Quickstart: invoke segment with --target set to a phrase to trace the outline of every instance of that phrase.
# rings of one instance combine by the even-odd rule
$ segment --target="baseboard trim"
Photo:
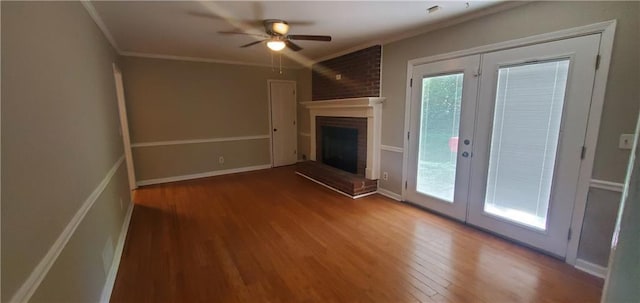
[[[124,161],[124,155],[122,155],[111,168],[103,179],[83,203],[59,236],[44,256],[25,281],[11,298],[9,302],[28,302],[46,276],[53,265],[73,235],[75,231],[107,186],[118,169]]]
[[[576,259],[576,262],[574,266],[576,268],[587,273],[600,278],[605,279],[608,270],[607,267],[605,267],[586,261],[582,259]]]
[[[266,165],[261,165],[244,167],[222,170],[211,171],[207,172],[187,175],[183,175],[163,178],[151,179],[145,180],[141,180],[136,182],[137,186],[144,186],[157,184],[166,183],[196,179],[209,177],[229,174],[245,172],[272,168],[271,164],[264,164]]]
[[[356,199],[372,195],[377,193],[377,191],[375,191],[368,193],[352,196],[339,190],[334,188],[319,181],[313,178],[303,174],[299,172],[295,172],[296,174],[309,180],[325,187],[340,194],[355,200]]]
[[[402,199],[401,195],[396,193],[382,188],[378,188],[377,193],[379,194],[400,202],[402,201]]]
[[[100,302],[103,303],[109,303],[117,275],[124,246],[128,232],[129,227],[134,207],[134,203],[130,201],[130,204],[125,215],[125,216],[116,247],[114,252],[114,256],[110,270],[106,279],[105,284],[102,291]]]

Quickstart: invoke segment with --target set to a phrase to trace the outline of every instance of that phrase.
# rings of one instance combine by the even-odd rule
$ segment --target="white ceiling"
[[[232,61],[267,65],[271,63],[270,51],[265,46],[260,44],[247,48],[239,48],[239,46],[256,40],[252,36],[220,35],[218,31],[237,30],[238,23],[224,19],[245,20],[280,19],[291,21],[303,21],[307,24],[291,25],[290,34],[331,35],[333,42],[295,41],[304,49],[297,53],[297,61],[314,60],[327,57],[340,52],[377,41],[386,41],[420,31],[425,31],[437,24],[488,8],[501,2],[501,0],[469,1],[469,5],[464,1],[354,1],[350,2],[336,1],[267,1],[254,2],[234,1],[178,1],[174,2],[154,1],[91,1],[98,15],[122,53],[138,53]],[[427,14],[425,9],[438,4],[442,8],[435,13]],[[264,30],[260,27],[255,27],[260,33]]]

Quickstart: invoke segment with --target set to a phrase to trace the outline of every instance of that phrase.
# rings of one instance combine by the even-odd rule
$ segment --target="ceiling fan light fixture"
[[[281,35],[286,35],[289,29],[289,25],[287,23],[283,22],[276,22],[272,24],[272,31]]]
[[[272,40],[267,42],[267,47],[272,50],[275,51],[280,51],[286,47],[286,45],[284,41],[278,40]]]

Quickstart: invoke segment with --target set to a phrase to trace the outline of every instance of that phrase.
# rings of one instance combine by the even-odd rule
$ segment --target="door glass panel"
[[[463,73],[458,73],[422,78],[422,112],[420,116],[420,128],[418,158],[417,180],[416,191],[451,203],[453,202],[455,181],[458,140],[463,81]]]
[[[565,90],[569,68],[569,59],[561,60],[505,67],[499,69],[497,85],[486,193],[484,208],[485,212],[545,231],[560,133]]]

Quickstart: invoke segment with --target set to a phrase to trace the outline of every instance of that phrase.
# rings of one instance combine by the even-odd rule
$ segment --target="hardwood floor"
[[[602,282],[562,262],[458,223],[378,195],[352,200],[294,174],[293,167],[275,169],[146,187],[135,191],[135,206],[111,302],[488,302],[599,302]]]

